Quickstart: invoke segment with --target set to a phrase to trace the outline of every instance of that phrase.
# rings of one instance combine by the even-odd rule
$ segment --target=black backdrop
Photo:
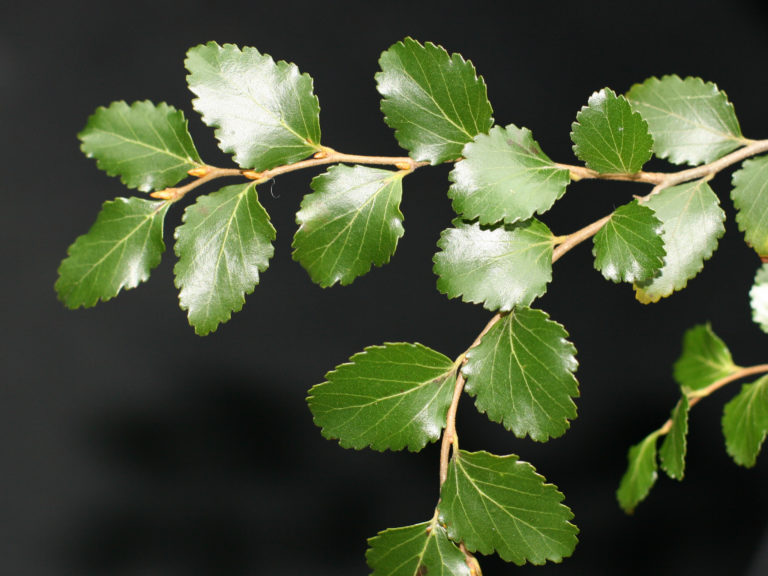
[[[592,91],[608,85],[621,92],[652,74],[700,75],[729,92],[747,137],[767,137],[768,11],[757,2],[718,1],[574,2],[228,2],[137,0],[130,2],[28,2],[0,8],[0,163],[3,340],[0,392],[0,573],[19,575],[137,575],[365,574],[365,538],[384,528],[421,521],[430,515],[437,496],[437,451],[433,445],[422,455],[346,451],[320,436],[304,403],[305,391],[327,371],[367,345],[396,340],[419,341],[454,357],[468,345],[490,316],[481,308],[446,299],[434,290],[431,261],[439,231],[450,223],[446,167],[419,171],[407,180],[403,205],[406,233],[391,264],[343,288],[320,290],[289,256],[294,215],[311,175],[286,175],[260,193],[278,231],[276,257],[243,311],[211,337],[196,338],[176,304],[170,251],[148,283],[90,311],[65,311],[51,289],[67,246],[92,223],[102,202],[125,192],[80,154],[75,136],[95,107],[117,99],[167,101],[187,111],[201,155],[210,163],[228,165],[192,109],[182,62],[186,48],[207,40],[252,45],[313,75],[320,100],[324,143],[349,153],[400,154],[380,115],[373,77],[380,52],[406,35],[436,42],[471,59],[486,79],[497,122],[529,126],[545,151],[557,161],[571,161],[569,125]],[[663,477],[632,518],[622,514],[613,494],[624,467],[626,449],[665,419],[677,396],[670,374],[685,328],[707,320],[730,345],[739,364],[765,362],[766,337],[751,322],[746,293],[758,262],[735,228],[727,195],[730,174],[713,181],[731,218],[720,249],[686,291],[651,307],[635,303],[630,287],[610,285],[591,268],[590,247],[582,246],[556,265],[554,283],[539,305],[568,328],[580,354],[579,417],[565,436],[544,445],[517,439],[476,414],[470,402],[463,402],[459,424],[463,448],[519,453],[564,492],[582,532],[575,556],[560,565],[520,568],[484,559],[485,574],[765,574],[768,459],[764,454],[753,471],[736,467],[725,454],[718,418],[731,389],[701,403],[692,414],[687,477],[680,485]],[[556,233],[571,232],[631,197],[633,185],[578,183],[545,219]],[[170,214],[166,242],[181,214]]]

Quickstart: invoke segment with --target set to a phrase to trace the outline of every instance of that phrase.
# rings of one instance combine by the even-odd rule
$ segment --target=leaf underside
[[[732,179],[733,188],[731,195],[734,205],[737,209],[736,220],[739,228],[745,235],[746,242],[762,257],[768,257],[768,156],[761,157],[745,161],[740,169],[734,172]]]
[[[654,431],[641,442],[631,447],[628,454],[628,467],[621,480],[617,495],[619,503],[623,510],[628,513],[632,513],[638,504],[646,498],[657,478],[657,446],[658,431]]]
[[[752,311],[752,320],[757,323],[764,332],[768,333],[768,264],[763,264],[758,270],[755,277],[753,285],[750,291],[750,303]]]
[[[659,451],[659,458],[662,469],[672,478],[678,480],[682,480],[684,475],[686,450],[687,446],[688,419],[689,403],[687,396],[683,395],[671,414],[672,427],[666,435]]]
[[[740,393],[725,405],[722,421],[723,432],[725,437],[727,451],[737,464],[747,467],[751,467],[755,465],[757,457],[768,432],[768,376],[764,376],[755,382],[743,385]]]
[[[674,365],[674,377],[680,386],[681,390],[685,393],[702,389],[727,376],[738,370],[732,359],[731,353],[725,344],[713,331],[709,324],[702,324],[689,329],[684,336],[682,353]]]

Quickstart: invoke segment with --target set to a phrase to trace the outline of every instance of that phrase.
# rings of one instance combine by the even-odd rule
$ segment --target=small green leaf
[[[683,79],[675,75],[668,75],[659,79],[655,77],[648,78],[644,83],[634,85],[627,94],[627,98],[633,107],[647,122],[653,137],[655,154],[676,164],[687,163],[693,165],[711,162],[748,142],[743,137],[732,105],[724,92],[718,90],[716,85],[691,76]]]
[[[665,438],[660,449],[659,454],[662,469],[672,478],[678,480],[682,480],[684,475],[685,460],[687,445],[688,420],[689,404],[687,396],[682,396],[671,414],[672,426]]]
[[[313,179],[311,185],[314,193],[305,196],[296,217],[299,227],[293,242],[293,256],[309,273],[313,281],[326,288],[338,282],[345,285],[369,271],[372,265],[381,266],[388,262],[395,251],[399,238],[403,236],[403,216],[399,208],[402,195],[402,180],[406,172],[397,172],[361,166],[353,167],[338,165]]]
[[[509,224],[528,219],[536,213],[544,213],[563,195],[570,180],[569,170],[559,167],[544,154],[527,129],[510,124],[506,127],[494,127],[489,134],[479,134],[463,148],[464,159],[456,164],[449,177],[453,183],[448,192],[449,197],[453,199],[453,209],[467,219],[478,219],[481,224],[494,224],[502,220]]]
[[[186,208],[182,225],[175,230],[175,251],[179,259],[174,269],[176,286],[180,289],[179,298],[181,307],[188,311],[189,322],[198,334],[204,335],[216,330],[219,324],[228,321],[233,313],[241,310],[245,300],[244,296],[253,291],[274,252],[272,242],[275,238],[275,231],[266,212],[259,202],[255,183],[226,186],[215,193],[199,197],[196,203]]]
[[[768,264],[763,264],[758,270],[755,277],[754,283],[750,291],[750,302],[752,310],[752,320],[757,323],[764,332],[768,333]]]
[[[733,189],[731,194],[734,205],[737,210],[736,219],[739,229],[745,233],[745,241],[762,257],[768,256],[768,204],[768,156],[762,156],[758,158],[745,161],[740,169],[734,173],[732,179]]]
[[[569,420],[576,417],[576,407],[572,399],[578,396],[578,384],[572,373],[577,369],[574,346],[566,339],[568,334],[561,325],[550,320],[545,312],[524,307],[516,307],[489,330],[480,343],[467,354],[467,362],[462,371],[467,378],[465,389],[469,394],[476,397],[476,405],[479,411],[486,412],[491,420],[502,423],[518,437],[530,435],[533,440],[542,441],[562,435],[569,428]]]
[[[262,55],[253,47],[240,48],[232,44],[219,45],[213,42],[190,48],[185,62],[190,90],[197,96],[193,103],[206,125],[216,128],[215,133],[223,152],[234,154],[234,160],[241,167],[260,171],[299,161],[320,150],[319,102],[313,92],[313,83],[310,76],[300,73],[296,65],[280,61],[276,63],[269,55]]]
[[[343,447],[359,449],[368,446],[378,451],[407,449],[419,452],[427,443],[438,440],[445,423],[447,410],[452,398],[456,367],[449,358],[420,344],[387,343],[382,346],[373,346],[351,357],[349,363],[341,365],[326,375],[327,381],[312,388],[308,400],[315,421],[326,438],[337,438]]]
[[[416,525],[385,530],[369,540],[369,548],[366,553],[367,563],[373,571],[372,576],[472,576],[463,553],[448,537],[444,528],[435,522],[426,522]]]
[[[163,201],[151,201],[133,197],[105,202],[95,222],[86,235],[81,236],[70,246],[67,257],[61,264],[55,288],[61,301],[69,308],[92,307],[100,300],[105,301],[114,297],[123,289],[131,289],[149,278],[150,271],[158,265],[165,248],[163,241],[163,223],[170,203]]]
[[[587,167],[602,173],[616,173],[631,174],[639,172],[652,155],[653,139],[648,130],[648,124],[639,113],[633,112],[631,106],[624,96],[617,96],[609,87],[593,94],[588,101],[588,105],[582,108],[572,126],[571,138],[574,143],[574,152],[579,159],[585,162]]]
[[[725,344],[712,330],[710,324],[702,324],[687,330],[684,336],[682,353],[674,365],[674,377],[684,394],[703,389],[717,381],[734,373],[738,368],[734,363],[730,352]]]
[[[574,517],[569,508],[562,504],[563,496],[554,485],[548,484],[529,463],[519,461],[516,455],[498,456],[484,452],[459,451],[452,459],[446,481],[441,490],[440,510],[440,522],[446,524],[449,538],[455,541],[463,541],[468,549],[486,555],[496,552],[506,561],[521,565],[527,562],[539,565],[548,561],[560,562],[563,558],[571,555],[576,545],[578,529],[568,521]]]
[[[418,161],[430,161],[433,165],[460,158],[463,146],[478,134],[487,132],[493,123],[491,106],[487,98],[486,87],[482,77],[477,77],[474,65],[457,54],[449,55],[445,49],[430,42],[423,45],[411,38],[406,38],[382,53],[379,63],[382,70],[376,76],[378,92],[383,96],[381,107],[387,124],[396,131],[395,136],[402,147],[410,152],[411,157]]]
[[[101,107],[89,118],[85,128],[78,135],[81,143],[81,150],[90,158],[95,158],[99,168],[111,176],[119,176],[125,186],[145,191],[159,190],[172,186],[187,177],[187,171],[202,165],[187,128],[187,122],[183,113],[164,103],[156,105],[148,101],[133,102],[130,106],[122,101],[112,103],[108,108]]]
[[[490,229],[484,228],[475,223],[456,222],[456,227],[444,230],[438,242],[439,251],[434,258],[434,271],[438,275],[437,290],[451,298],[461,296],[465,302],[482,303],[486,309],[508,311],[518,305],[526,306],[546,291],[546,285],[552,278],[552,257],[554,238],[549,229],[538,220],[532,219],[515,225],[508,225]]]
[[[652,196],[644,205],[652,209],[657,217],[662,223],[662,237],[666,252],[665,263],[659,275],[648,281],[635,283],[636,297],[641,303],[651,303],[682,289],[687,285],[688,280],[696,276],[703,268],[705,261],[711,257],[717,247],[718,241],[725,231],[724,225],[725,215],[719,204],[719,200],[706,182],[700,180],[668,188]]]
[[[628,454],[629,466],[621,480],[617,495],[620,505],[625,512],[632,513],[638,504],[646,498],[657,478],[657,454],[656,445],[659,432],[655,430],[641,442],[631,447]]]
[[[725,405],[722,423],[727,451],[737,464],[747,467],[754,466],[762,445],[768,433],[768,376],[764,376],[755,382],[743,385],[740,393]]]
[[[595,268],[601,272],[605,278],[614,282],[645,282],[656,276],[663,265],[666,253],[661,235],[662,225],[651,209],[633,201],[616,209],[609,220],[594,237],[593,254],[595,258]]]

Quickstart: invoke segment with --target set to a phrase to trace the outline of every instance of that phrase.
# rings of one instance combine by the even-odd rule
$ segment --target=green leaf
[[[764,376],[755,382],[743,385],[740,393],[725,405],[722,423],[727,451],[737,464],[747,467],[751,467],[755,465],[757,457],[768,432],[768,376]]]
[[[659,432],[655,430],[641,442],[631,447],[628,454],[629,466],[621,480],[617,495],[620,505],[625,512],[632,513],[637,505],[646,498],[657,478],[657,455],[656,445]]]
[[[486,309],[507,311],[518,305],[526,306],[546,291],[546,284],[551,280],[554,237],[548,228],[538,220],[532,219],[515,225],[502,226],[492,229],[483,228],[477,223],[456,222],[456,227],[444,230],[438,242],[439,251],[434,258],[434,270],[438,277],[437,286],[439,291],[451,298],[461,296],[464,302],[482,303]]]
[[[752,320],[757,323],[764,332],[768,333],[768,264],[763,264],[758,270],[752,287],[750,291],[750,302],[752,310]]]
[[[574,144],[574,152],[579,159],[585,162],[587,167],[602,173],[616,173],[631,174],[639,172],[652,155],[653,139],[649,132],[647,123],[639,113],[633,112],[631,106],[624,96],[617,96],[610,88],[604,88],[590,97],[587,105],[580,110],[572,127],[571,137]]]
[[[316,424],[321,427],[324,437],[338,439],[342,447],[359,449],[368,446],[378,451],[407,449],[418,452],[428,443],[439,439],[453,394],[456,366],[449,358],[420,344],[387,343],[382,346],[373,346],[351,357],[349,363],[343,364],[325,376],[327,381],[311,388],[308,403]]]
[[[444,528],[435,522],[426,522],[416,525],[385,530],[369,540],[369,548],[366,553],[367,563],[373,571],[372,576],[472,576],[463,553],[448,537]]]
[[[164,103],[157,104],[147,101],[134,102],[130,106],[122,101],[111,103],[108,108],[99,107],[89,119],[85,127],[78,135],[82,143],[81,150],[90,158],[95,158],[99,168],[111,176],[119,176],[125,186],[143,191],[160,190],[174,185],[188,176],[187,171],[202,165],[187,128],[187,122],[182,112]]]
[[[569,420],[576,417],[576,407],[572,399],[578,396],[578,384],[572,373],[577,369],[574,346],[566,339],[568,334],[561,325],[550,320],[545,312],[524,307],[516,307],[492,327],[477,346],[469,351],[466,364],[462,370],[467,379],[465,389],[471,395],[476,397],[476,405],[479,411],[486,412],[491,420],[502,423],[518,437],[530,435],[533,440],[542,441],[564,434],[569,426]]]
[[[69,308],[92,307],[100,300],[105,301],[114,297],[123,289],[131,289],[149,278],[150,271],[158,265],[165,248],[163,241],[163,222],[170,203],[163,201],[151,201],[133,197],[105,202],[95,222],[86,235],[81,236],[69,247],[68,256],[61,264],[55,288],[61,301]]]
[[[192,103],[207,125],[216,128],[215,133],[223,152],[234,154],[234,161],[243,168],[262,170],[299,161],[320,150],[319,102],[313,92],[313,83],[310,76],[300,73],[296,65],[280,61],[276,63],[269,55],[262,55],[253,47],[240,48],[232,44],[219,45],[213,42],[190,48],[185,62],[190,90],[198,97]]]
[[[463,148],[464,159],[456,164],[449,177],[453,183],[448,192],[449,197],[453,199],[453,209],[467,219],[479,219],[480,224],[494,224],[501,221],[511,224],[545,212],[563,195],[570,180],[569,170],[560,168],[544,154],[527,129],[510,124],[506,127],[494,127],[489,134],[479,134]]]
[[[734,363],[730,352],[725,344],[713,331],[709,324],[702,324],[687,330],[684,336],[682,353],[674,365],[674,377],[684,394],[703,389],[717,381],[734,373],[739,368]]]
[[[663,265],[666,253],[661,235],[662,225],[653,210],[634,201],[615,209],[610,219],[597,233],[594,238],[593,254],[595,258],[595,268],[601,272],[605,278],[614,282],[646,282],[656,276]]]
[[[635,283],[636,297],[641,303],[651,303],[682,289],[687,285],[688,280],[696,276],[703,268],[704,262],[711,257],[717,247],[718,241],[725,231],[724,224],[725,214],[721,208],[717,197],[706,182],[700,180],[668,188],[652,196],[644,205],[654,210],[655,215],[662,223],[662,237],[666,252],[665,263],[659,275],[649,281]]]
[[[633,108],[647,121],[654,143],[654,151],[657,156],[676,164],[687,163],[693,165],[711,162],[748,142],[743,137],[732,105],[724,92],[718,90],[716,85],[691,76],[683,79],[675,75],[668,75],[661,78],[651,77],[641,84],[635,84],[626,95]]]
[[[275,238],[275,231],[266,212],[259,202],[255,184],[247,183],[224,187],[218,191],[198,198],[197,202],[186,209],[182,225],[176,229],[175,251],[179,259],[174,269],[176,286],[180,289],[179,299],[181,307],[188,311],[189,322],[198,334],[204,335],[216,330],[219,324],[229,320],[232,312],[240,312],[245,300],[244,296],[253,291],[274,252],[272,242]]]
[[[737,210],[736,219],[739,229],[745,233],[745,241],[762,257],[768,257],[768,205],[768,156],[762,156],[758,158],[745,161],[740,169],[733,174],[732,180],[733,188],[731,196]]]
[[[369,271],[372,264],[379,266],[386,264],[394,253],[399,239],[404,234],[403,217],[399,207],[402,195],[402,179],[407,172],[384,170],[361,166],[337,165],[313,179],[311,185],[314,193],[305,196],[296,217],[299,227],[293,242],[293,256],[309,273],[313,281],[326,288],[338,282],[345,285]]]
[[[682,396],[671,414],[672,426],[665,438],[660,449],[659,454],[661,466],[671,478],[678,480],[682,480],[684,475],[685,459],[687,444],[689,402],[687,396]]]
[[[558,562],[572,553],[576,545],[578,529],[568,521],[574,516],[568,507],[562,504],[563,496],[554,485],[548,484],[529,463],[519,461],[516,455],[498,456],[483,452],[459,451],[451,460],[447,479],[441,490],[440,521],[446,525],[449,538],[455,541],[463,541],[468,549],[487,555],[496,552],[506,561],[521,565],[527,562],[542,564],[548,560]]]
[[[379,63],[381,70],[376,76],[378,92],[383,96],[381,107],[387,124],[396,131],[395,135],[401,146],[410,152],[411,157],[418,161],[430,161],[433,165],[460,158],[463,146],[478,134],[487,132],[493,123],[491,106],[487,98],[486,87],[482,77],[477,77],[474,65],[457,54],[449,55],[445,49],[430,42],[423,45],[411,38],[406,38],[382,53]]]

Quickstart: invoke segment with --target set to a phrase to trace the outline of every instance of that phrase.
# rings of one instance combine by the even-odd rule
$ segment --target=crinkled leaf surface
[[[185,64],[190,73],[187,78],[190,90],[198,97],[192,103],[207,125],[213,127],[221,149],[225,152],[234,154],[234,159],[241,168],[263,170],[299,161],[320,150],[319,102],[313,92],[313,83],[310,76],[300,73],[296,65],[280,61],[276,62],[268,55],[262,55],[253,47],[240,48],[232,44],[219,45],[213,42],[191,48],[188,52]]]
[[[745,233],[745,241],[762,257],[768,257],[768,156],[762,156],[755,159],[746,160],[740,169],[735,172],[732,177],[733,189],[731,194],[734,205],[737,209],[736,220],[740,230]]]
[[[449,358],[420,344],[388,343],[382,346],[369,347],[326,375],[327,381],[312,388],[308,400],[316,424],[321,427],[325,438],[337,438],[343,447],[359,449],[368,446],[376,450],[400,450],[406,447],[412,451],[419,451],[428,443],[438,439],[445,424],[446,414],[453,394],[455,366]]]
[[[430,161],[433,165],[460,158],[463,146],[478,134],[487,132],[493,123],[491,106],[487,98],[486,87],[482,77],[477,76],[474,66],[457,54],[449,55],[445,49],[430,42],[423,45],[411,38],[405,38],[382,53],[379,63],[381,70],[376,76],[378,92],[383,96],[381,107],[387,124],[395,130],[395,135],[401,146],[410,152],[410,156],[418,161]]]
[[[595,258],[595,268],[601,272],[605,278],[614,282],[643,282],[652,279],[662,267],[666,253],[661,235],[662,225],[651,209],[633,201],[615,210],[610,219],[597,233],[594,238],[593,254]]]
[[[372,265],[380,266],[388,262],[395,251],[399,239],[404,233],[400,203],[402,196],[402,179],[406,173],[360,166],[337,165],[313,179],[311,185],[315,193],[306,195],[296,216],[299,227],[293,242],[293,256],[309,273],[313,281],[326,288],[338,282],[343,285],[351,283],[355,278],[368,272]]]
[[[687,444],[689,402],[687,396],[682,396],[680,400],[672,412],[672,427],[666,435],[659,451],[659,457],[662,469],[673,479],[682,480],[684,475],[686,450]]]
[[[134,102],[130,106],[122,101],[112,103],[108,108],[101,107],[89,118],[85,128],[78,135],[81,143],[81,150],[90,158],[96,159],[98,167],[111,176],[119,176],[126,186],[144,191],[158,190],[172,186],[187,177],[187,171],[202,164],[187,128],[187,122],[182,112],[164,103],[157,104],[147,101]]]
[[[668,188],[651,197],[644,205],[652,209],[657,217],[662,223],[662,237],[666,252],[665,263],[658,276],[649,281],[635,283],[636,297],[641,303],[651,303],[684,288],[689,280],[698,274],[717,247],[718,241],[725,231],[724,224],[725,214],[721,208],[717,197],[705,181],[696,181]]]
[[[723,431],[725,438],[727,451],[737,464],[747,467],[754,466],[762,445],[768,433],[768,376],[764,376],[752,384],[745,384],[738,395],[725,405],[722,421]]]
[[[529,463],[521,462],[516,455],[498,456],[485,452],[473,452],[459,451],[452,459],[446,481],[441,490],[440,521],[446,524],[449,537],[455,541],[463,541],[468,549],[487,555],[496,552],[506,561],[521,565],[527,562],[542,564],[548,560],[558,562],[572,553],[576,545],[578,529],[568,521],[574,516],[568,507],[562,504],[563,496],[554,485],[548,484]]]
[[[572,126],[571,138],[574,143],[574,152],[578,158],[585,162],[587,167],[602,173],[622,173],[629,174],[639,172],[652,155],[653,139],[649,132],[647,123],[639,113],[633,111],[629,103],[624,96],[618,96],[608,87],[593,94],[588,101],[588,105],[582,108]]]
[[[459,296],[466,302],[481,303],[486,309],[507,311],[518,305],[526,306],[546,291],[546,285],[552,278],[552,257],[554,238],[549,229],[538,220],[532,219],[521,223],[486,229],[475,223],[456,222],[455,227],[443,231],[437,246],[442,249],[434,257],[434,270],[438,277],[437,286],[439,291],[451,298]]]
[[[710,162],[745,144],[733,106],[728,100],[726,94],[718,89],[716,85],[693,77],[683,79],[675,75],[668,75],[661,78],[651,77],[641,84],[634,85],[626,95],[635,110],[639,112],[647,122],[653,137],[655,154],[676,164],[687,163],[693,165]]]
[[[750,291],[750,301],[753,321],[757,323],[764,332],[768,333],[768,264],[763,264],[758,270],[752,287]]]
[[[713,331],[709,324],[702,324],[687,330],[684,336],[682,353],[674,365],[674,377],[684,393],[700,390],[735,372],[738,368],[734,363],[730,352],[726,345]]]
[[[114,297],[123,289],[131,289],[149,278],[150,271],[158,265],[165,248],[163,240],[163,223],[170,203],[163,201],[151,201],[133,197],[105,202],[95,222],[86,235],[81,236],[70,246],[67,257],[61,264],[55,288],[61,301],[69,308],[92,307],[100,300],[106,301]]]
[[[492,327],[479,344],[467,354],[468,360],[462,370],[467,379],[465,389],[475,400],[478,410],[486,413],[491,420],[502,423],[519,437],[530,435],[533,440],[542,441],[562,435],[568,428],[570,419],[576,418],[576,407],[572,399],[578,396],[578,384],[573,374],[577,367],[574,346],[566,339],[568,334],[561,325],[550,320],[545,312],[524,307],[516,307]]]
[[[657,445],[658,431],[654,431],[641,442],[631,447],[628,454],[628,468],[622,478],[617,493],[617,497],[621,507],[626,513],[631,513],[640,502],[646,498],[657,478]]]
[[[504,128],[496,126],[487,134],[480,134],[463,148],[464,159],[456,164],[449,176],[453,183],[447,194],[453,199],[453,209],[467,219],[477,219],[482,224],[494,224],[502,220],[509,224],[528,219],[536,213],[544,213],[563,195],[570,180],[569,170],[559,167],[543,153],[539,145],[534,140],[529,130],[511,124]]]
[[[189,322],[200,336],[215,331],[219,324],[228,321],[233,313],[241,310],[247,294],[253,291],[274,252],[272,242],[275,238],[275,231],[266,212],[259,202],[255,184],[248,183],[229,186],[211,194],[199,197],[196,203],[186,209],[182,225],[176,229],[175,251],[179,259],[174,269],[176,286],[180,289],[179,299],[182,308],[188,311]]]

